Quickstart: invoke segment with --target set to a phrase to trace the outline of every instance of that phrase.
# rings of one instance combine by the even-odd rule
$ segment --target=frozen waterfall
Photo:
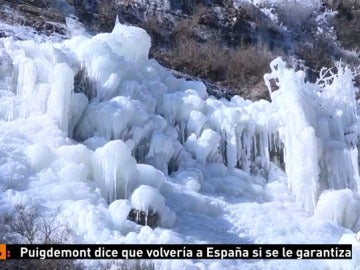
[[[271,64],[272,73],[264,75],[271,92],[270,79],[276,80],[279,89],[271,93],[272,103],[282,111],[278,127],[281,139],[284,144],[285,159],[285,166],[288,177],[288,187],[309,212],[313,212],[320,196],[323,191],[329,189],[344,189],[348,188],[354,191],[358,191],[359,183],[357,142],[359,133],[356,94],[358,90],[354,85],[354,76],[350,69],[339,64],[337,66],[337,74],[331,73],[326,76],[326,70],[322,70],[321,77],[315,85],[305,81],[305,76],[304,72],[286,68],[286,64],[280,59],[276,59]]]
[[[154,59],[148,59],[151,37],[142,29],[117,23],[112,32],[99,34],[95,36],[79,35],[58,43],[15,40],[11,38],[0,38],[0,159],[1,209],[10,209],[10,205],[22,203],[45,208],[62,207],[62,218],[68,222],[84,242],[123,243],[165,243],[217,241],[236,241],[271,242],[272,231],[267,228],[268,224],[284,242],[293,240],[284,236],[292,228],[298,232],[321,232],[318,241],[326,242],[322,235],[331,237],[332,241],[338,241],[345,227],[355,230],[360,230],[359,212],[360,204],[359,194],[358,149],[359,122],[355,96],[358,90],[354,85],[354,75],[350,69],[339,64],[336,73],[324,70],[317,83],[306,82],[304,72],[287,67],[285,62],[279,58],[270,63],[272,72],[263,76],[271,94],[271,102],[261,100],[254,102],[235,96],[229,100],[216,98],[208,94],[204,83],[177,78]],[[132,209],[157,214],[160,228],[153,229],[128,224],[128,215]],[[316,229],[302,222],[296,213],[295,203],[300,203],[309,219],[316,217],[333,222],[339,226],[316,223]],[[276,223],[290,216],[294,218],[293,227]],[[293,237],[301,242],[305,237],[299,233]],[[208,229],[209,238],[205,238],[202,226]],[[326,207],[330,201],[334,207],[330,210]],[[291,193],[281,187],[286,184]],[[257,228],[258,236],[251,228]]]
[[[111,201],[120,198],[127,198],[125,185],[138,173],[135,166],[122,161],[122,153],[136,157],[137,162],[150,164],[166,174],[209,163],[223,163],[229,168],[239,168],[249,173],[266,176],[272,157],[284,153],[284,161],[290,189],[309,212],[313,212],[320,194],[325,190],[349,188],[357,192],[359,180],[357,150],[358,120],[352,71],[345,67],[338,65],[338,73],[326,76],[314,84],[305,81],[304,72],[287,68],[280,58],[271,63],[272,73],[264,76],[269,88],[271,79],[276,81],[278,89],[271,93],[272,102],[263,101],[251,102],[235,96],[230,101],[207,96],[205,84],[177,79],[154,60],[147,60],[151,40],[144,30],[117,23],[112,33],[105,33],[92,37],[78,36],[58,44],[15,41],[10,38],[3,40],[1,51],[2,59],[2,120],[9,121],[34,115],[48,115],[64,133],[87,145],[94,151],[92,178]],[[119,149],[112,145],[111,139],[126,142]],[[75,80],[78,73],[81,77]]]

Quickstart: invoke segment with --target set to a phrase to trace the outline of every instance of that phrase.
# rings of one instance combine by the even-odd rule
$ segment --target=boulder
[[[128,216],[128,219],[135,222],[140,225],[146,226],[150,226],[152,228],[158,227],[160,224],[160,218],[159,214],[150,210],[147,213],[144,211],[132,208]]]

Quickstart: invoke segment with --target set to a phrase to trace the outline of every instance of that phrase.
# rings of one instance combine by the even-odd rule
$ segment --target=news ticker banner
[[[233,244],[229,245],[219,244],[212,244],[156,245],[78,245],[12,245],[0,244],[0,260],[21,259],[352,259],[352,245],[338,244],[315,244],[308,245],[288,244],[284,245],[266,244],[251,244],[241,245]]]

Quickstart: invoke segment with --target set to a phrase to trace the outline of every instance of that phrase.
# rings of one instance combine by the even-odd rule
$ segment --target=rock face
[[[138,224],[145,226],[150,226],[151,228],[155,228],[159,226],[160,224],[160,218],[158,214],[151,211],[150,210],[148,214],[144,211],[139,210],[135,209],[131,209],[130,213],[129,214],[128,219],[137,223]]]
[[[329,36],[336,36],[339,44],[347,49],[359,51],[360,37],[360,2],[356,0],[323,0],[324,7],[316,9],[304,9],[301,3],[288,1],[286,5],[276,5],[271,8],[278,15],[278,22],[272,20],[258,7],[246,1],[240,1],[236,8],[232,0],[183,0],[179,1],[171,0],[0,0],[0,19],[10,25],[19,25],[30,26],[40,34],[66,36],[65,17],[74,15],[84,24],[90,33],[107,32],[112,30],[117,15],[120,22],[139,26],[145,29],[151,35],[152,43],[150,55],[165,66],[177,71],[178,76],[188,75],[203,80],[212,94],[229,98],[235,94],[255,100],[261,98],[269,98],[267,90],[263,82],[263,74],[269,72],[269,62],[278,56],[302,59],[305,66],[310,67],[308,74],[310,80],[316,77],[322,66],[332,67],[334,59],[358,65],[359,60],[343,51],[332,38],[318,31],[317,12],[323,12],[326,8],[338,11],[331,21],[336,32]],[[10,35],[0,29],[0,37]]]
[[[1,20],[10,25],[30,26],[36,32],[41,34],[67,36],[66,17],[74,14],[92,33],[105,32],[112,30],[117,15],[122,23],[137,25],[144,28],[150,33],[152,40],[152,47],[149,55],[155,58],[163,65],[186,74],[200,78],[212,89],[217,90],[223,88],[227,89],[225,96],[229,97],[235,94],[239,94],[246,98],[267,98],[268,93],[263,83],[262,75],[267,71],[269,62],[278,55],[272,55],[271,51],[275,48],[287,51],[286,35],[267,17],[255,6],[248,4],[235,8],[231,0],[224,1],[196,0],[176,1],[170,0],[37,0],[0,0],[0,12]],[[0,30],[0,36],[11,35],[21,39],[26,38],[14,33],[7,33]],[[249,50],[252,46],[260,46],[259,50],[255,49]]]
[[[337,12],[337,15],[333,18],[332,23],[336,31],[338,39],[342,46],[348,49],[355,50],[359,50],[360,46],[360,30],[359,26],[360,22],[360,2],[356,0],[325,0],[324,2],[326,6]]]
[[[108,0],[68,0],[69,4],[74,5],[80,20],[84,22],[93,33],[112,30],[115,16],[119,17],[120,22],[139,26],[145,28],[152,38],[151,56],[157,59],[161,64],[178,71],[200,78],[213,87],[232,89],[227,92],[227,96],[239,94],[246,98],[268,98],[268,93],[262,79],[263,74],[268,71],[268,63],[279,54],[272,55],[274,50],[289,51],[289,35],[282,30],[256,7],[248,2],[236,8],[231,0],[222,1],[214,0],[187,0],[183,1],[165,0],[126,0],[122,1]],[[219,51],[219,54],[213,53]]]
[[[29,0],[25,1],[11,0],[0,0],[0,16],[3,22],[7,23],[11,25],[20,25],[27,26],[31,27],[38,32],[42,33],[47,34],[57,33],[61,35],[66,35],[65,19],[64,15],[59,11],[60,6],[55,5],[52,1],[40,0]]]

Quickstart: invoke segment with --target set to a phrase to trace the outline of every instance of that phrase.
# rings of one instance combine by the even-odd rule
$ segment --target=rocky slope
[[[164,65],[184,73],[199,77],[208,81],[212,88],[227,88],[227,96],[236,93],[248,98],[267,98],[267,90],[263,83],[262,75],[267,71],[269,62],[278,55],[291,49],[290,36],[259,9],[250,3],[244,2],[241,6],[235,7],[232,1],[150,1],[92,1],[90,6],[89,1],[73,1],[80,18],[94,32],[102,31],[111,29],[114,17],[118,15],[121,22],[138,25],[146,29],[152,37],[152,56]]]
[[[50,35],[55,33],[61,35],[66,35],[65,14],[65,10],[70,16],[70,9],[65,8],[65,5],[57,5],[56,2],[37,0],[30,0],[26,1],[16,0],[0,0],[0,21],[10,26],[18,26],[16,25],[26,26],[32,28],[35,32]],[[11,35],[17,37],[15,32],[9,33],[4,26],[0,28],[0,36]]]
[[[308,66],[308,76],[310,80],[314,79],[322,66],[332,66],[334,60],[340,59],[353,65],[358,65],[357,53],[349,53],[348,49],[355,51],[359,49],[360,33],[357,26],[360,19],[360,4],[352,0],[324,0],[322,6],[312,7],[289,1],[286,5],[278,4],[263,4],[256,6],[246,0],[238,1],[235,6],[233,1],[203,0],[182,1],[164,0],[59,0],[55,1],[45,0],[1,0],[0,16],[2,21],[9,25],[22,25],[31,27],[36,32],[49,35],[67,36],[66,17],[75,16],[93,33],[108,31],[113,27],[114,19],[118,15],[121,22],[141,26],[149,32],[152,38],[151,56],[155,58],[162,64],[179,72],[203,79],[216,94],[223,92],[226,97],[237,93],[250,99],[268,98],[268,93],[263,83],[263,74],[268,71],[268,65],[271,60],[280,55],[292,62],[296,59],[296,64]],[[0,27],[0,36],[17,35]],[[329,10],[335,11],[330,15]]]
[[[334,27],[337,34],[338,40],[342,46],[348,49],[353,50],[359,50],[360,46],[360,31],[359,27],[360,19],[360,2],[353,0],[325,0],[324,3],[327,7],[337,12],[332,21]]]

